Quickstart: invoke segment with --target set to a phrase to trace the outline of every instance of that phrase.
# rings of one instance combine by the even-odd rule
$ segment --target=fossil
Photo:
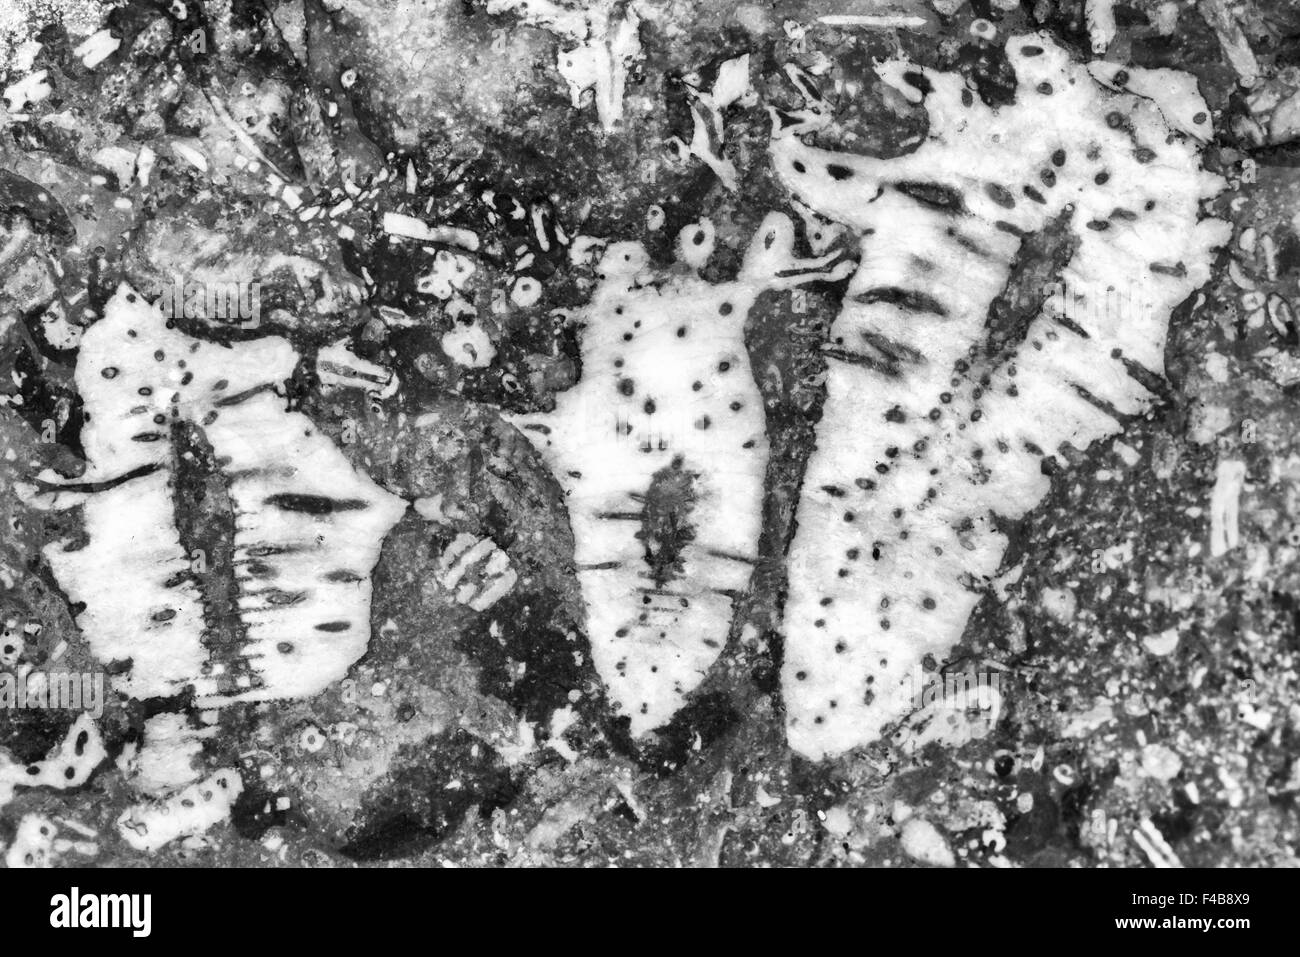
[[[751,371],[743,334],[746,317],[761,291],[846,276],[852,267],[835,253],[805,262],[793,258],[793,227],[786,215],[769,213],[750,243],[738,278],[714,285],[691,273],[705,265],[716,243],[712,224],[704,220],[684,227],[677,240],[678,257],[687,269],[667,278],[654,275],[646,249],[633,241],[610,244],[599,261],[600,284],[580,316],[583,380],[558,398],[555,412],[514,418],[556,474],[566,493],[594,662],[616,704],[628,717],[635,737],[668,721],[720,652],[728,634],[733,598],[747,587],[757,555],[768,448],[762,400]]]
[[[308,417],[288,409],[283,390],[300,357],[285,339],[268,337],[225,345],[195,339],[172,327],[157,308],[123,285],[107,304],[104,317],[83,335],[75,379],[85,407],[85,472],[73,481],[48,473],[27,493],[44,508],[80,508],[84,535],[48,544],[43,554],[75,607],[77,624],[94,656],[105,665],[126,665],[113,679],[116,692],[140,700],[193,698],[191,712],[214,711],[235,702],[308,697],[341,678],[365,650],[370,634],[370,575],[385,535],[408,505],[358,472]],[[153,759],[150,767],[171,768],[175,773],[145,775],[158,790],[188,784],[198,772],[186,758],[206,732],[197,726],[165,743],[181,752],[181,760]],[[156,813],[146,809],[128,813],[133,842],[155,846],[143,830]]]
[[[790,582],[783,677],[790,744],[812,758],[836,754],[874,740],[907,712],[897,689],[928,655],[941,661],[962,636],[968,618],[999,567],[1007,542],[1000,523],[1021,518],[1047,494],[1053,474],[1065,468],[1063,445],[1085,450],[1149,408],[1162,383],[1164,346],[1170,312],[1208,278],[1213,248],[1227,240],[1227,224],[1200,216],[1200,203],[1221,191],[1223,180],[1200,169],[1200,141],[1181,128],[1205,123],[1208,113],[1192,78],[1169,71],[1115,70],[1111,64],[1079,65],[1045,35],[1012,37],[1005,48],[1017,79],[1014,104],[987,107],[956,74],[925,69],[899,57],[876,66],[881,79],[929,114],[929,136],[910,153],[885,160],[807,146],[800,135],[825,124],[825,110],[811,101],[802,113],[775,114],[771,153],[778,175],[802,204],[858,233],[862,257],[830,334],[826,407],[803,486],[789,561]]]

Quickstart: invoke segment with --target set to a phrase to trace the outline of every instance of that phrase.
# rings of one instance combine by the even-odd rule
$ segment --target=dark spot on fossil
[[[264,504],[287,511],[304,513],[323,516],[332,514],[336,512],[361,510],[369,507],[364,500],[350,499],[338,499],[326,496],[298,493],[279,493],[265,498]]]
[[[927,313],[942,317],[947,316],[947,310],[938,300],[926,293],[892,286],[881,286],[868,289],[854,296],[854,301],[864,304],[885,303],[896,306],[907,311]]]
[[[895,189],[919,203],[927,207],[954,214],[965,212],[965,204],[962,192],[958,189],[941,184],[930,182],[900,181],[893,184]]]

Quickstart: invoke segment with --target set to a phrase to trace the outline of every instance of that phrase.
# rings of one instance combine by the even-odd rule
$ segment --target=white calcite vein
[[[1202,170],[1195,137],[1209,112],[1189,79],[1099,68],[1095,76],[1043,35],[1012,37],[1006,48],[1018,82],[1014,105],[986,107],[955,74],[930,71],[898,58],[877,66],[882,79],[929,113],[929,135],[912,153],[884,160],[808,147],[798,115],[777,115],[771,151],[777,174],[802,204],[860,235],[861,261],[830,334],[826,405],[801,495],[792,547],[783,678],[789,739],[794,749],[816,759],[869,743],[911,710],[912,678],[928,655],[941,662],[962,636],[968,618],[1000,564],[1007,542],[997,523],[1022,517],[1046,495],[1063,446],[1085,449],[1149,407],[1161,375],[1169,315],[1209,274],[1213,248],[1227,240],[1227,224],[1200,217],[1200,204],[1223,189],[1223,180]],[[1143,95],[1117,90],[1131,80]]]
[[[634,737],[668,722],[719,655],[727,638],[734,597],[746,588],[758,556],[768,444],[762,398],[753,377],[744,340],[745,317],[762,291],[848,275],[851,264],[830,262],[835,256],[801,262],[792,257],[793,226],[785,215],[769,214],[752,240],[737,279],[714,286],[696,275],[714,248],[713,226],[705,221],[685,227],[678,239],[678,257],[686,265],[668,277],[655,275],[644,247],[628,241],[609,245],[599,261],[600,283],[581,315],[582,382],[558,397],[555,412],[515,418],[555,473],[566,493],[594,663],[617,709],[628,717]]]

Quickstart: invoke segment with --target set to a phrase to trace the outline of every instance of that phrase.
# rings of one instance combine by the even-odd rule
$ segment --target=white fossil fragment
[[[12,869],[50,868],[59,864],[63,856],[70,851],[92,857],[98,853],[98,846],[92,841],[71,839],[60,837],[61,830],[56,821],[49,817],[39,814],[32,813],[24,815],[18,823],[12,844],[4,851],[5,867]],[[70,828],[79,832],[88,830],[74,824]],[[80,836],[95,836],[93,830]]]
[[[29,74],[9,85],[5,88],[3,96],[7,103],[9,112],[19,113],[26,108],[28,104],[39,102],[49,96],[54,91],[47,81],[48,70],[38,70]]]
[[[581,315],[582,382],[558,397],[554,413],[514,418],[542,454],[566,492],[594,663],[635,737],[667,722],[702,679],[728,638],[733,598],[746,587],[758,557],[763,481],[769,454],[762,400],[751,371],[743,334],[746,317],[761,291],[846,275],[853,267],[830,256],[808,261],[793,258],[793,225],[785,215],[769,214],[752,239],[738,278],[715,286],[691,274],[655,281],[648,254],[638,243],[610,243],[599,262],[600,283]],[[712,224],[696,223],[683,230],[677,249],[697,269],[707,259],[696,252],[712,243]]]
[[[913,817],[904,822],[900,836],[900,842],[906,854],[918,862],[938,867],[955,867],[955,858],[947,842],[932,823],[921,818]]]
[[[85,536],[47,544],[44,555],[70,600],[82,606],[75,619],[92,654],[101,662],[131,665],[113,678],[115,691],[135,699],[176,698],[192,691],[195,711],[218,709],[232,702],[308,697],[341,678],[364,652],[369,638],[370,577],[385,536],[406,510],[406,503],[357,472],[330,439],[303,414],[289,410],[281,393],[299,358],[287,340],[269,337],[225,345],[199,340],[169,326],[161,310],[123,284],[107,304],[104,316],[83,335],[74,379],[88,415],[82,438],[87,468],[75,482],[47,472],[27,495],[36,504],[55,509],[79,507]],[[146,730],[141,772],[151,791],[189,781],[194,751],[182,739],[207,735],[205,731],[154,721]]]
[[[73,54],[81,59],[84,66],[89,69],[93,69],[119,48],[121,43],[120,38],[114,37],[108,29],[103,29],[94,33],[73,50]]]
[[[1085,16],[1087,21],[1092,51],[1099,55],[1104,54],[1114,40],[1117,30],[1115,11],[1116,0],[1085,0]]]
[[[444,354],[458,364],[470,368],[485,368],[490,366],[496,355],[496,348],[487,332],[478,321],[455,321],[452,327],[441,337],[440,345]]]
[[[1181,869],[1183,865],[1167,841],[1150,818],[1143,818],[1138,827],[1130,833],[1134,841],[1147,857],[1154,868],[1161,869]]]
[[[544,28],[558,37],[562,45],[575,44],[569,48],[559,50],[557,57],[558,70],[569,88],[573,107],[580,107],[585,92],[592,91],[599,119],[604,130],[612,130],[623,117],[625,88],[629,66],[641,56],[640,29],[641,19],[635,3],[624,6],[621,17],[614,16],[618,5],[611,0],[597,0],[579,9],[551,0],[489,0],[486,11],[490,14],[515,13],[527,24]]]
[[[383,216],[382,224],[384,229],[388,234],[421,242],[454,245],[472,252],[479,248],[479,236],[467,228],[436,225],[431,225],[416,217],[400,213],[386,212]]]
[[[1209,544],[1211,555],[1216,557],[1221,556],[1239,544],[1239,531],[1238,522],[1240,497],[1244,486],[1246,471],[1245,463],[1238,460],[1220,461],[1216,469],[1216,482],[1212,491],[1209,509],[1210,527]]]
[[[723,155],[724,135],[723,111],[746,94],[749,89],[749,54],[725,61],[720,67],[716,80],[708,91],[687,84],[693,120],[693,134],[689,146],[676,139],[674,143],[680,153],[695,156],[711,168],[726,188],[735,191],[738,185],[737,172],[733,163]]]
[[[461,533],[450,544],[440,558],[435,575],[440,584],[455,596],[458,601],[477,611],[486,610],[510,592],[517,580],[517,575],[510,564],[509,557],[488,538],[478,538],[467,533]]]
[[[92,718],[85,713],[75,720],[61,745],[41,761],[29,765],[15,764],[4,751],[0,749],[0,810],[10,802],[18,786],[63,789],[82,786],[106,757],[101,735]]]
[[[925,17],[901,14],[852,15],[849,14],[820,16],[817,21],[828,26],[844,28],[885,29],[909,29],[918,30],[924,28],[928,22]]]
[[[238,772],[231,769],[222,769],[200,782],[183,789],[164,799],[137,804],[126,811],[116,821],[119,833],[130,846],[140,851],[154,851],[179,838],[203,833],[228,818],[232,807],[244,788]]]
[[[1144,96],[1107,89],[1045,34],[1012,37],[1005,48],[1017,77],[1016,102],[993,110],[971,94],[960,77],[894,59],[877,66],[886,84],[920,94],[930,119],[928,136],[912,153],[884,160],[808,147],[799,118],[776,115],[771,150],[778,175],[803,204],[861,235],[861,261],[830,334],[826,404],[804,483],[791,550],[783,680],[790,743],[814,759],[870,742],[906,714],[896,690],[927,653],[941,660],[960,639],[970,614],[998,572],[1006,542],[998,523],[1020,518],[1046,494],[1063,444],[1084,449],[1148,407],[1160,376],[1169,314],[1210,276],[1211,250],[1229,239],[1226,223],[1200,219],[1199,204],[1224,188],[1223,180],[1200,169],[1200,143],[1173,130],[1158,100],[1169,88],[1186,100],[1195,88],[1163,79],[1143,86]]]
[[[374,397],[383,399],[395,394],[400,385],[399,379],[391,370],[356,355],[348,346],[348,340],[342,339],[319,349],[316,358],[316,369],[323,388],[327,391],[348,388],[361,388]]]
[[[53,542],[44,553],[71,599],[86,605],[77,622],[100,661],[133,661],[133,668],[114,679],[117,690],[137,698],[174,696],[191,687],[210,704],[311,695],[338,679],[366,648],[371,572],[384,536],[405,510],[406,503],[356,472],[332,442],[302,414],[289,411],[275,390],[290,377],[299,357],[287,341],[272,336],[222,347],[168,328],[161,312],[123,285],[108,304],[105,317],[84,334],[75,380],[91,419],[82,435],[88,467],[79,480],[60,489],[50,475],[52,505],[81,504],[88,541],[80,549]],[[207,442],[228,485],[233,537],[230,556],[202,555],[204,562],[229,561],[237,586],[227,609],[239,618],[238,636],[217,648],[204,645],[215,637],[204,618],[215,611],[195,580],[195,556],[181,543],[175,497],[178,470],[192,464],[191,442]],[[123,571],[131,573],[133,589],[120,588]]]

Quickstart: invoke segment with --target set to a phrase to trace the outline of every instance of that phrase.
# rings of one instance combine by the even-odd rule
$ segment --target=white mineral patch
[[[955,867],[955,858],[951,849],[946,841],[934,825],[923,819],[913,817],[904,822],[900,836],[903,849],[908,856],[921,863],[938,867]]]
[[[1171,628],[1163,632],[1143,637],[1143,644],[1149,653],[1158,656],[1166,656],[1172,653],[1178,645],[1179,635],[1177,628]]]
[[[773,164],[789,190],[813,211],[860,234],[861,262],[830,333],[826,404],[803,487],[792,548],[783,678],[790,744],[812,758],[867,744],[901,716],[896,691],[928,653],[941,661],[960,638],[970,614],[998,573],[1006,542],[996,522],[1022,517],[1051,486],[1042,464],[1063,465],[1055,453],[1063,443],[1081,449],[1121,428],[1116,418],[1140,413],[1153,398],[1130,372],[1160,376],[1169,313],[1208,277],[1213,248],[1229,238],[1226,223],[1199,220],[1199,203],[1222,189],[1224,181],[1201,170],[1198,142],[1174,133],[1153,99],[1108,90],[1043,34],[1010,38],[1005,49],[1019,79],[1015,105],[994,111],[970,95],[960,74],[934,72],[898,58],[877,66],[888,85],[923,95],[930,122],[928,136],[912,153],[886,160],[816,149],[800,140],[805,125],[774,125]],[[1068,295],[1046,299],[1013,354],[991,355],[989,314],[1025,238],[1041,232],[1051,222],[1068,224],[1071,256],[1057,277]],[[1110,287],[1142,293],[1113,298]]]
[[[1141,762],[1143,773],[1147,776],[1162,781],[1168,781],[1177,775],[1183,766],[1179,756],[1164,744],[1150,744],[1142,749]]]

